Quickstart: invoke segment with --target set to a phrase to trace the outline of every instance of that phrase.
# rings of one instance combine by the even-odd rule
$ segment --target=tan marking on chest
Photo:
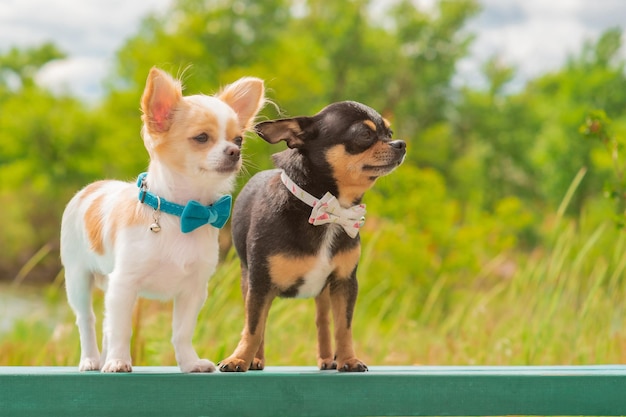
[[[92,250],[102,256],[105,252],[103,230],[103,224],[102,205],[105,197],[104,195],[100,195],[93,200],[87,209],[84,216],[85,228],[90,244]]]
[[[282,254],[277,254],[269,257],[269,270],[272,283],[282,290],[286,290],[296,283],[298,279],[302,278],[315,267],[317,260],[317,256],[298,257],[300,256],[290,256]]]
[[[141,225],[143,224],[147,229],[152,222],[154,220],[145,214],[146,213],[138,199],[123,199],[116,207],[116,213],[112,216],[112,222],[110,232],[110,239],[113,244],[115,244],[118,231],[124,228]]]
[[[345,279],[349,278],[354,270],[358,263],[360,258],[361,250],[360,245],[356,246],[345,251],[339,252],[332,258],[331,262],[335,267],[334,272],[337,279]]]
[[[328,261],[320,262],[323,260],[318,256],[297,257],[280,254],[274,255],[269,258],[269,270],[272,282],[275,285],[281,290],[286,290],[293,286],[300,279],[304,279],[303,288],[303,292],[310,285],[317,287],[318,285],[313,282],[306,282],[309,280],[317,281],[321,280],[325,281],[328,276],[334,273],[337,279],[349,279],[359,261],[361,251],[360,244],[348,250],[340,252],[335,255]],[[319,269],[319,275],[314,272]]]

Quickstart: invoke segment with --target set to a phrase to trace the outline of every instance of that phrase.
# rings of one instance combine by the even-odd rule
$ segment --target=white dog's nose
[[[238,161],[240,157],[241,153],[241,152],[240,148],[234,145],[229,145],[224,149],[224,153],[227,157],[233,161]]]

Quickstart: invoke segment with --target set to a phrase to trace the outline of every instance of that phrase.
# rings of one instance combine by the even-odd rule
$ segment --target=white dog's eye
[[[238,136],[233,139],[234,144],[238,146],[239,147],[241,147],[243,142],[243,138],[240,136]]]
[[[208,134],[203,132],[203,133],[200,134],[192,138],[194,140],[199,143],[205,143],[207,142],[209,138]]]

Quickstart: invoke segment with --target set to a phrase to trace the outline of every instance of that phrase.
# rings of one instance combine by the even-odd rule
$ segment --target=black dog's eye
[[[375,137],[375,132],[368,128],[363,128],[360,133],[359,131],[358,138],[359,140],[364,142],[368,142],[374,139]]]
[[[199,143],[205,143],[207,142],[209,138],[208,134],[203,132],[203,133],[200,134],[192,138],[194,140]]]
[[[243,142],[243,138],[240,136],[238,136],[233,139],[234,144],[238,146],[239,147],[241,147]]]

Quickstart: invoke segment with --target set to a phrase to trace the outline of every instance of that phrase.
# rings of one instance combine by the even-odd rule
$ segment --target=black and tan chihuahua
[[[367,371],[367,366],[356,357],[353,349],[351,325],[358,289],[356,273],[361,250],[358,232],[364,221],[365,207],[361,202],[363,195],[379,177],[388,174],[401,164],[406,154],[406,142],[393,139],[389,123],[373,109],[360,103],[347,101],[331,104],[312,117],[299,117],[263,122],[255,126],[256,133],[267,142],[274,144],[284,140],[290,148],[274,155],[274,162],[279,169],[263,171],[255,175],[242,190],[235,204],[232,221],[234,244],[241,260],[241,284],[245,305],[245,324],[240,342],[232,355],[218,365],[223,372],[234,371],[261,370],[265,367],[264,348],[264,333],[269,309],[275,297],[315,298],[317,310],[318,348],[318,365],[321,370],[336,369],[340,371]],[[335,333],[335,352],[331,349],[330,310],[333,314]]]

